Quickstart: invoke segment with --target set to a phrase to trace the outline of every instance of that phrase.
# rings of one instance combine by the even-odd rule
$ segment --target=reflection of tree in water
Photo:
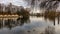
[[[9,19],[5,21],[5,26],[7,26],[10,29],[13,27],[17,26],[18,24],[23,25],[24,23],[27,23],[29,21],[29,17],[26,17],[26,18],[24,17],[24,18],[19,18],[16,20],[19,21],[19,22],[17,22],[11,19]],[[20,22],[20,23],[19,23]]]
[[[2,25],[0,22],[0,27],[1,29]]]
[[[0,28],[4,27],[3,26],[3,22],[4,21],[0,20]]]
[[[23,25],[25,23],[30,23],[29,17],[25,17],[21,18],[20,17],[16,20],[18,21],[12,19],[4,20],[4,24],[3,25],[3,20],[0,20],[0,28],[6,27],[10,29],[16,26]]]
[[[47,22],[47,18],[49,21],[53,21],[54,26],[57,19],[57,21],[58,25],[60,20],[59,16],[55,17],[52,18],[52,15],[50,19],[50,17],[44,17],[44,18]]]
[[[8,19],[5,24],[10,30],[12,27],[11,23],[13,22],[9,19]]]
[[[55,25],[55,17],[51,18],[53,17],[49,18],[51,17],[44,17],[45,20],[48,21],[46,20],[53,21],[53,25]]]
[[[29,17],[22,17],[24,18],[19,18],[16,20],[20,22],[20,25],[24,25],[22,24],[30,22],[29,21]]]
[[[44,17],[45,20],[49,19],[50,21],[54,21],[55,19],[55,17],[51,18],[47,17]]]
[[[11,19],[7,19],[9,20],[5,20],[5,27],[8,27],[10,30],[13,26],[14,27],[17,25],[14,23],[18,23],[17,22]]]
[[[50,26],[48,26],[43,33],[40,34],[55,34],[55,28]]]
[[[55,34],[55,28],[50,26],[48,26],[45,30],[45,34]]]

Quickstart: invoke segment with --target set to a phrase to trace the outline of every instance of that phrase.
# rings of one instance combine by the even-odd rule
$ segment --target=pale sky
[[[27,3],[22,0],[0,0],[0,4],[1,3],[7,4],[11,2],[13,4],[19,6],[21,5],[25,7],[27,6]]]

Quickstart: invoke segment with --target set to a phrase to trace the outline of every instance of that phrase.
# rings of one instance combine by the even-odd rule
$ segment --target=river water
[[[0,34],[60,34],[60,24],[58,24],[58,20],[56,18],[55,22],[55,26],[54,23],[54,21],[52,20],[46,19],[43,17],[30,16],[29,18],[23,19],[18,19],[18,21],[14,20],[5,20],[4,24],[1,24],[2,23],[3,23],[1,19],[0,21]]]

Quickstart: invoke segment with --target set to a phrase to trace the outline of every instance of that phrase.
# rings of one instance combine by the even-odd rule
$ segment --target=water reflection
[[[10,29],[16,26],[20,25],[21,26],[25,23],[30,23],[29,17],[25,18],[20,18],[20,16],[17,20],[13,19],[8,19],[6,20],[2,19],[4,20],[0,20],[0,28],[6,27]]]
[[[9,34],[13,33],[13,34],[17,34],[18,33],[18,34],[22,34],[23,33],[23,34],[55,34],[56,32],[55,32],[55,26],[52,25],[53,23],[51,23],[51,21],[49,20],[50,22],[47,22],[43,19],[44,17],[42,18],[42,17],[27,17],[27,18],[20,18],[19,16],[16,20],[15,19],[13,20],[14,19],[0,20],[0,27],[1,29],[0,29],[0,33],[3,33],[5,34],[9,32]],[[8,30],[7,32],[6,30]],[[6,31],[6,32],[5,31]],[[5,32],[5,33],[4,32]]]
[[[5,21],[5,26],[6,26],[10,29],[14,26],[11,24],[15,24],[15,21],[14,21],[10,19],[9,19]]]
[[[46,27],[44,32],[40,33],[43,34],[55,34],[56,32],[55,33],[55,28],[53,26],[50,26]]]
[[[59,25],[60,17],[58,16],[56,17],[51,18],[49,17],[44,17],[45,20],[49,19],[47,20],[52,21],[53,21],[54,26],[55,24],[56,20]]]
[[[50,26],[48,26],[45,30],[45,34],[55,34],[55,28]]]
[[[20,22],[20,26],[21,26],[25,23],[29,23],[30,21],[29,17],[25,17],[21,18],[20,17],[16,20],[19,22]]]

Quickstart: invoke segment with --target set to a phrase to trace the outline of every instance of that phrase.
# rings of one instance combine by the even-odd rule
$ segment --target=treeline
[[[29,16],[29,8],[25,8],[22,6],[16,6],[11,3],[10,4],[6,6],[2,4],[0,4],[0,15],[17,15],[21,16],[21,15],[25,17],[25,16]],[[3,5],[3,6],[2,7],[2,5]]]
[[[21,8],[21,10],[16,12],[19,16],[28,17],[29,17],[30,14],[29,11],[23,8]]]
[[[12,11],[4,12],[0,12],[0,15],[17,15],[25,17],[28,17],[29,15],[29,11],[27,9],[23,8],[21,8],[20,11],[18,10],[14,13],[10,12]],[[10,9],[9,8],[9,10],[10,10]]]

